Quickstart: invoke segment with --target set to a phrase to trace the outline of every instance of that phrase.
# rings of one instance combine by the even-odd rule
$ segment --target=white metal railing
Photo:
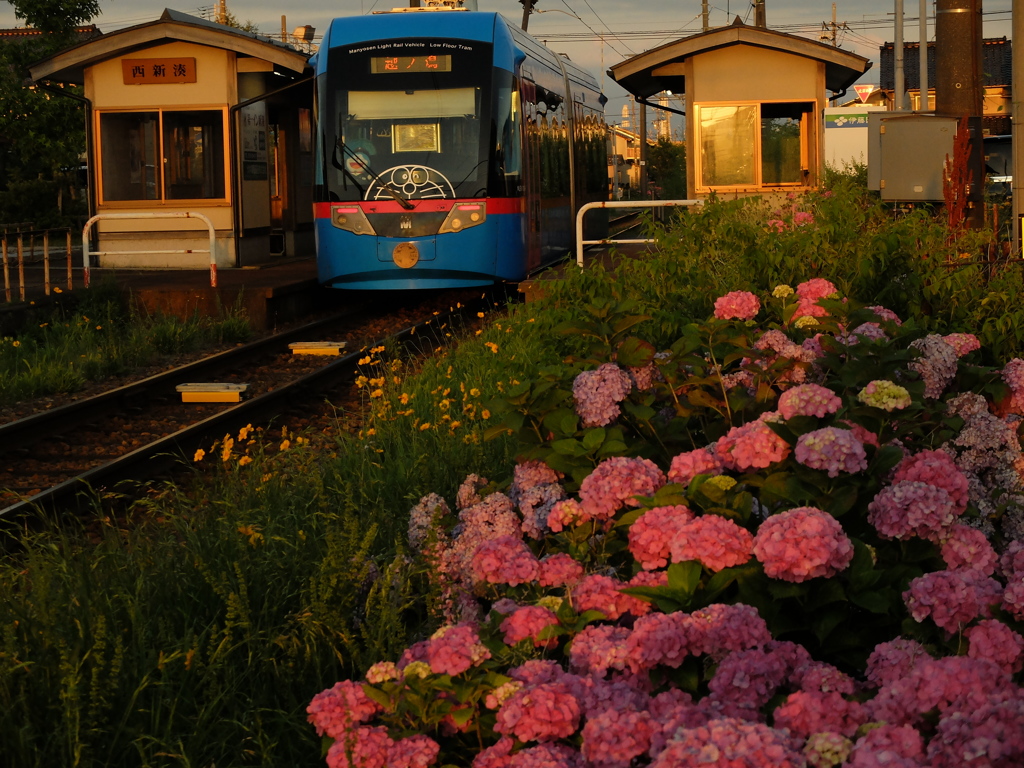
[[[585,245],[616,243],[622,244],[655,242],[655,239],[622,239],[608,238],[597,240],[583,240],[583,226],[584,216],[589,210],[604,208],[653,208],[702,205],[704,201],[697,199],[687,199],[685,200],[629,201],[604,201],[587,203],[580,208],[577,214],[576,223],[577,264],[581,269],[583,265],[583,250]]]
[[[90,253],[99,256],[129,254],[184,254],[209,252],[210,256],[210,286],[217,288],[216,243],[214,226],[209,218],[199,212],[181,212],[121,213],[104,213],[95,215],[87,221],[83,229],[83,258],[84,268],[83,275],[85,288],[89,288],[90,274]],[[95,222],[102,219],[172,219],[174,218],[191,218],[198,219],[205,223],[209,233],[209,249],[147,250],[100,251],[91,252],[89,234],[90,230]]]

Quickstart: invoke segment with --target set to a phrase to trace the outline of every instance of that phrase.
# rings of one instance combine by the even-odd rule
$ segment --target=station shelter
[[[215,234],[214,259],[217,267],[255,266],[313,252],[312,183],[312,72],[307,66],[309,54],[292,45],[168,9],[156,20],[83,41],[29,67],[33,82],[84,85],[87,119],[90,215],[98,215],[98,267],[209,269],[211,261],[209,228],[199,219],[180,216],[199,213],[212,223]],[[175,219],[152,214],[179,214]]]
[[[830,100],[839,97],[872,66],[868,59],[833,46],[761,27],[743,24],[737,16],[734,24],[689,36],[639,54],[611,67],[608,74],[641,102],[658,107],[647,99],[664,91],[684,98],[688,198],[701,198],[713,193],[741,196],[808,191],[819,186],[824,170],[824,111]]]

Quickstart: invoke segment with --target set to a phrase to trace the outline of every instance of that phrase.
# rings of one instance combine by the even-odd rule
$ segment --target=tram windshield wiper
[[[416,206],[373,171],[366,160],[347,146],[344,141],[338,138],[336,144],[342,149],[343,153],[353,160],[356,163],[370,176],[400,205],[407,210],[414,210]]]

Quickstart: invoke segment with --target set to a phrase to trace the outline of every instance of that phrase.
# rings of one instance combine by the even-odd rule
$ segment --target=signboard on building
[[[191,83],[197,82],[196,58],[159,58],[157,59],[121,59],[124,84],[168,84]]]

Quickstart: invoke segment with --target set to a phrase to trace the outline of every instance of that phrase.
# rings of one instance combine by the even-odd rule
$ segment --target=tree
[[[684,144],[672,142],[662,136],[656,144],[648,147],[647,164],[649,182],[659,188],[660,192],[656,197],[667,200],[687,198],[686,159],[686,149]]]
[[[95,0],[12,0],[16,15],[38,30],[40,34],[11,39],[0,46],[0,221],[7,223],[32,221],[37,227],[64,223],[65,215],[85,212],[81,201],[74,205],[81,183],[79,171],[85,149],[84,113],[80,102],[54,93],[28,81],[28,65],[76,42],[75,29],[100,10]],[[81,88],[65,86],[66,90],[80,94]]]

